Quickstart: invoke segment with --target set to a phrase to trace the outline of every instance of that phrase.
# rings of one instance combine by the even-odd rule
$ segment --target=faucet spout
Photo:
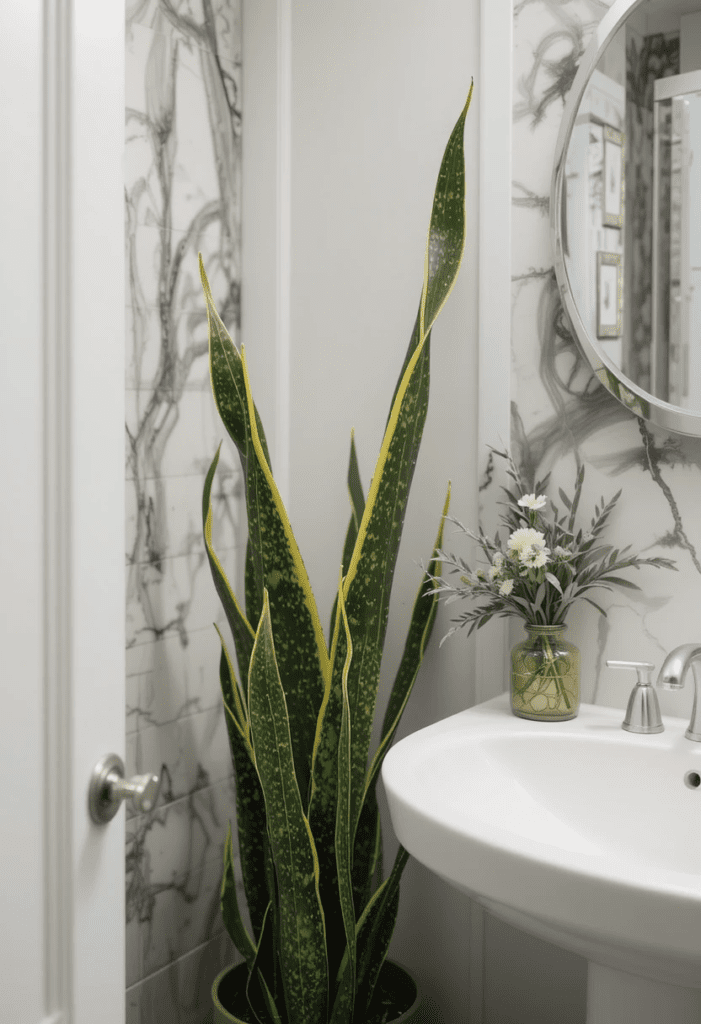
[[[657,681],[657,685],[670,690],[681,689],[684,685],[687,672],[691,665],[694,680],[695,689],[690,724],[685,734],[687,738],[694,741],[701,742],[701,703],[699,696],[701,677],[701,643],[691,643],[681,645],[671,651],[665,659],[660,670]]]

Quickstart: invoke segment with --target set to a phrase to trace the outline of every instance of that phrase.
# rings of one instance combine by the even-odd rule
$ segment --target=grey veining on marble
[[[210,391],[207,362],[207,323],[197,263],[201,251],[219,311],[236,340],[240,324],[241,0],[128,0],[126,14],[126,126],[125,181],[127,336],[126,380],[127,772],[161,770],[165,782],[155,811],[127,819],[127,950],[128,1020],[144,1024],[205,1019],[192,998],[205,998],[195,975],[214,976],[233,954],[222,937],[219,897],[223,841],[235,808],[235,795],[218,682],[219,645],[212,623],[224,624],[212,585],[203,547],[201,497],[204,477],[223,434]],[[231,579],[237,579],[244,541],[241,474],[226,443],[212,493],[214,543]]]
[[[630,576],[642,589],[599,594],[609,615],[604,619],[588,606],[576,608],[569,618],[569,637],[582,648],[583,699],[625,708],[628,689],[606,666],[606,658],[630,658],[660,663],[667,649],[696,635],[701,604],[701,518],[698,511],[701,492],[701,441],[649,429],[603,389],[592,375],[573,338],[559,298],[549,245],[547,212],[554,148],[564,105],[578,63],[594,28],[611,4],[589,0],[525,0],[514,5],[514,84],[513,165],[519,170],[513,185],[512,224],[512,450],[529,480],[552,473],[551,488],[571,490],[579,464],[587,466],[582,507],[587,515],[599,499],[624,490],[606,538],[616,546],[632,545],[635,550],[675,558],[679,571],[643,570]],[[663,713],[689,715],[691,694],[660,694]],[[674,46],[661,47],[668,56]]]

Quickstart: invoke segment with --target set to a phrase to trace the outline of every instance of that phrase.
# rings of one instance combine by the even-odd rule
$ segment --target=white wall
[[[292,7],[286,51],[284,18],[277,19],[273,2],[248,7],[244,21],[244,174],[242,335],[267,432],[274,419],[273,463],[283,467],[289,456],[289,512],[325,623],[331,610],[349,510],[345,481],[351,428],[355,428],[363,486],[368,489],[394,387],[414,322],[421,290],[424,250],[433,192],[443,150],[475,76],[475,99],[467,120],[468,244],[459,282],[433,333],[431,401],[399,555],[386,651],[387,679],[393,678],[421,573],[415,563],[431,554],[448,480],[453,480],[453,510],[462,520],[476,522],[477,199],[479,78],[479,0],[447,0],[439,5],[386,0],[371,5],[311,0]],[[406,962],[441,1004],[448,1022],[466,1021],[469,903],[412,861],[406,870],[393,953]],[[441,609],[434,640],[401,727],[407,733],[474,703],[474,649],[462,637],[436,650],[448,620]],[[258,230],[273,207],[282,226],[289,215],[289,321],[285,317],[286,273]],[[279,373],[289,329],[289,437],[281,423]],[[289,102],[290,172],[289,208],[274,169],[285,157],[285,105]],[[385,830],[387,856],[394,854],[394,838],[387,818]],[[289,92],[284,83],[285,52],[289,60]]]

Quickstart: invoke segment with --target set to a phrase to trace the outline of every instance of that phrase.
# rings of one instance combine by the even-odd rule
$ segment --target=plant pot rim
[[[414,984],[416,991],[415,998],[411,1005],[398,1017],[393,1018],[388,1024],[399,1024],[408,1023],[420,1007],[422,998],[418,984],[412,972],[401,962],[388,956],[384,962],[395,966],[407,976]],[[234,1016],[232,1012],[223,1006],[218,996],[219,985],[228,974],[241,967],[246,967],[246,961],[225,967],[216,977],[212,985],[211,993],[215,1011],[219,1012],[225,1020],[238,1023],[241,1019]]]

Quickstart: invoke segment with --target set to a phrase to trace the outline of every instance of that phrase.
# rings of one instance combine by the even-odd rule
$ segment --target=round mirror
[[[666,429],[701,437],[701,0],[616,0],[601,22],[583,58],[568,97],[557,144],[551,198],[551,231],[556,273],[563,301],[579,344],[601,383],[636,414]]]

